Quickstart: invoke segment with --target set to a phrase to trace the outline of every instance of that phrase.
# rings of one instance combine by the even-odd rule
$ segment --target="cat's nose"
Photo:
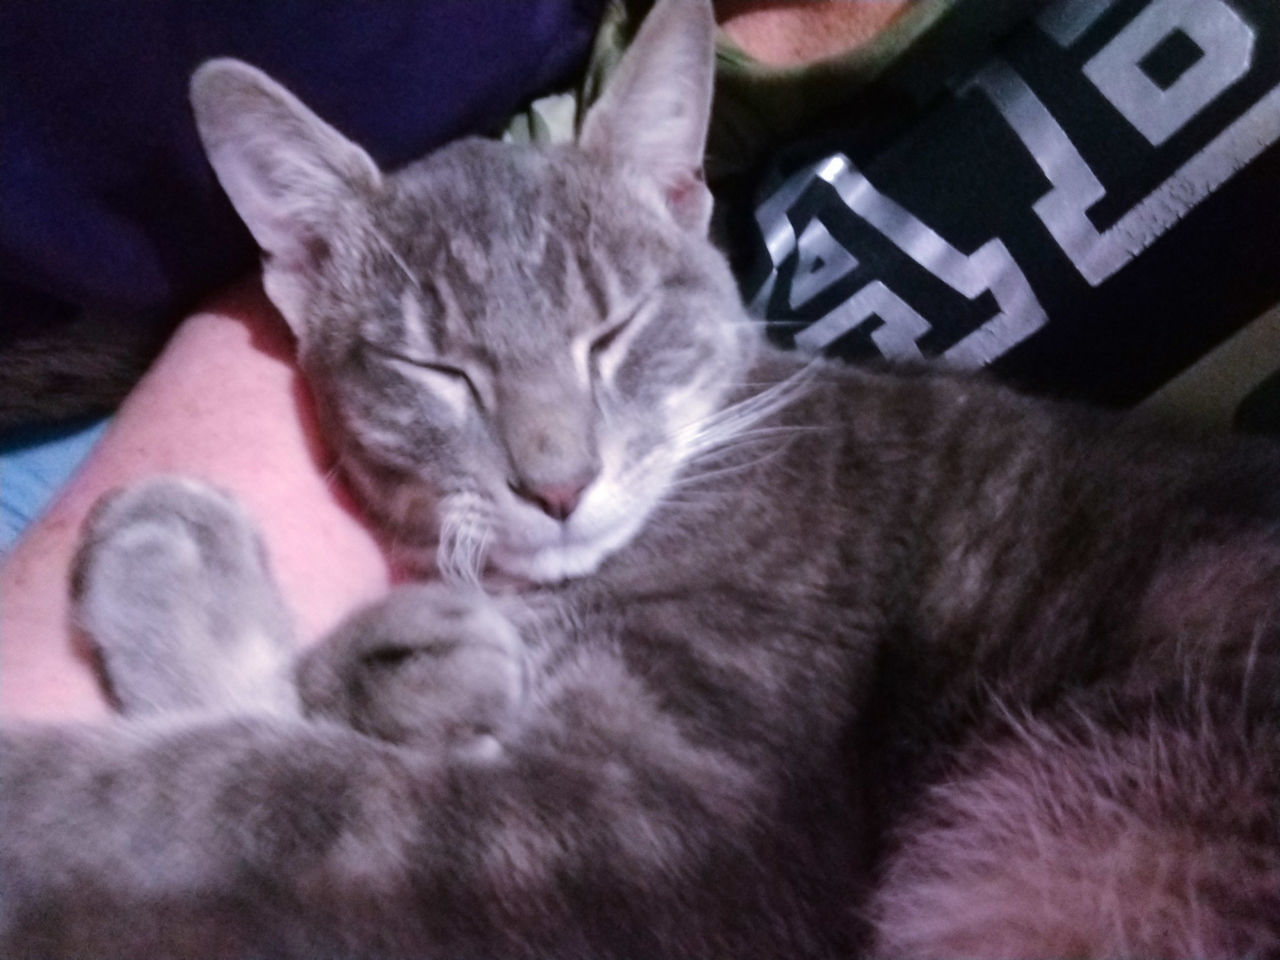
[[[531,485],[519,480],[510,480],[510,487],[517,496],[536,506],[549,516],[558,521],[566,521],[578,506],[585,491],[594,478],[593,474],[583,479],[566,482]]]

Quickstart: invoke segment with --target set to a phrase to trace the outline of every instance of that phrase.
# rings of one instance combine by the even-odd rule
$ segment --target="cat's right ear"
[[[710,0],[658,0],[600,96],[584,118],[578,144],[585,151],[620,163],[645,176],[659,191],[670,214],[685,230],[705,234],[711,214],[711,196],[703,179],[702,168],[714,82],[714,19]]]
[[[314,114],[300,100],[261,71],[238,60],[224,58],[207,61],[192,74],[190,93],[198,130],[210,163],[227,195],[264,253],[264,288],[296,333],[302,333],[308,277],[313,275],[330,246],[326,238],[343,210],[353,209],[353,201],[379,186],[382,175],[368,154]]]

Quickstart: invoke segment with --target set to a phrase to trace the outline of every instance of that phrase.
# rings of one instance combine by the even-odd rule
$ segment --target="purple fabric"
[[[255,248],[223,196],[202,155],[185,95],[192,68],[211,56],[232,55],[257,65],[289,87],[322,116],[371,151],[378,163],[394,167],[464,132],[490,130],[532,96],[571,80],[582,66],[601,6],[600,0],[385,0],[374,3],[152,0],[62,0],[3,4],[0,9],[0,354],[15,338],[83,314],[107,324],[169,323],[193,300],[253,264]]]

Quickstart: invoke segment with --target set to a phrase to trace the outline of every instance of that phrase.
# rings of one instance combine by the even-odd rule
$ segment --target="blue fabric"
[[[0,555],[7,551],[25,528],[45,507],[78,466],[106,429],[106,418],[51,428],[27,429],[11,432],[0,444]]]
[[[120,324],[166,325],[194,300],[253,264],[256,250],[218,187],[199,146],[187,99],[188,78],[195,66],[211,56],[234,55],[266,70],[386,166],[397,166],[460,134],[495,128],[529,98],[574,78],[588,50],[602,0],[382,0],[372,3],[235,0],[62,0],[0,5],[0,350],[24,334],[86,314],[107,331]]]

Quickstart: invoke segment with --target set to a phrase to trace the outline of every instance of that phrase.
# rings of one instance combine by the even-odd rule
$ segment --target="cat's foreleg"
[[[777,957],[790,936],[795,898],[756,858],[767,820],[760,792],[769,786],[718,750],[694,744],[620,673],[606,686],[594,664],[592,685],[567,682],[551,709],[538,709],[493,756],[395,746],[339,725],[257,717],[196,720],[189,724],[123,724],[110,728],[44,728],[0,731],[0,955],[44,957],[216,957],[633,956]]]
[[[98,654],[108,683],[122,711],[130,718],[175,711],[297,713],[297,699],[291,673],[293,650],[291,623],[255,527],[234,499],[203,484],[180,478],[161,478],[105,497],[90,517],[76,561],[73,582],[73,617]]]
[[[298,675],[312,722],[251,709],[236,717],[206,710],[207,686],[164,683],[168,638],[194,632],[197,653],[178,651],[180,667],[197,679],[223,655],[215,646],[258,620],[231,616],[231,630],[205,630],[222,590],[247,588],[242,579],[258,549],[236,509],[207,489],[169,480],[108,504],[94,523],[80,583],[81,615],[109,658],[135,657],[123,671],[140,712],[181,709],[174,722],[88,727],[31,727],[0,730],[0,956],[224,957],[592,955],[776,956],[790,938],[792,894],[761,878],[758,843],[773,849],[768,817],[772,779],[711,745],[692,740],[605,642],[570,643],[555,675],[527,685],[523,644],[489,598],[434,588],[404,590],[354,618],[305,661]],[[148,616],[157,647],[136,649],[136,634],[115,629],[121,623]],[[566,627],[543,623],[544,638]]]
[[[329,638],[306,652],[298,669],[299,691],[306,715],[333,720],[385,741],[423,748],[455,749],[479,756],[495,753],[518,720],[526,699],[526,670],[523,645],[517,631],[488,597],[476,589],[440,584],[419,584],[403,587],[347,619]]]

